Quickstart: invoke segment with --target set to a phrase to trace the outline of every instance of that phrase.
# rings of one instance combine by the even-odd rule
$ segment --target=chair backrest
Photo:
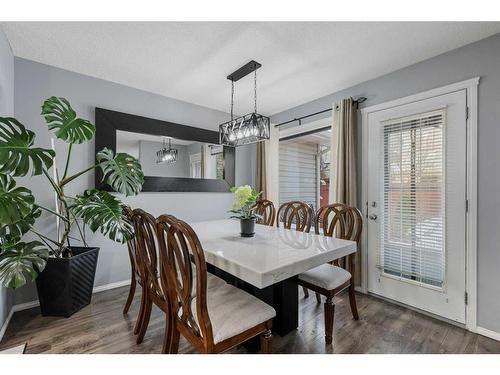
[[[302,231],[309,232],[311,226],[314,213],[311,207],[307,204],[303,202],[299,201],[293,201],[282,204],[279,208],[277,215],[277,227],[279,227],[281,222],[283,223],[283,227],[287,229],[291,229],[292,225],[295,224],[295,229],[298,231]]]
[[[131,267],[132,271],[135,276],[137,281],[141,282],[140,277],[137,260],[137,240],[134,229],[134,237],[133,237],[127,241],[127,245]],[[123,209],[128,219],[133,222],[132,216],[133,212],[131,208],[126,205]]]
[[[315,230],[316,234],[322,234],[326,236],[333,236],[337,238],[354,241],[359,245],[360,240],[363,227],[363,222],[361,213],[356,207],[352,207],[339,203],[334,203],[320,208],[317,212],[315,222]],[[345,269],[349,263],[350,270],[353,270],[353,266],[354,254],[351,254],[342,262]],[[338,260],[334,264],[339,265]]]
[[[269,226],[273,226],[275,221],[276,211],[275,207],[272,201],[263,199],[256,203],[257,206],[255,211],[260,217],[257,218],[256,223]]]
[[[166,301],[166,297],[158,280],[159,275],[158,268],[158,242],[156,232],[156,219],[151,215],[141,209],[136,209],[132,211],[132,219],[134,226],[137,247],[137,257],[136,255],[137,266],[141,279],[143,288],[147,288],[152,295],[156,298],[156,302]]]
[[[183,335],[191,341],[194,345],[209,348],[214,345],[212,327],[207,308],[207,269],[202,246],[194,230],[186,223],[170,215],[162,215],[157,220],[157,229],[160,246],[161,279],[168,290],[172,316],[176,322],[176,325]]]

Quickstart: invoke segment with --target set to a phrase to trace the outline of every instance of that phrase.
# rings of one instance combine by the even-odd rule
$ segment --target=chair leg
[[[269,354],[272,353],[272,333],[270,329],[268,329],[260,335],[260,339],[261,351],[263,353]]]
[[[302,287],[304,294],[304,298],[308,298],[309,297],[309,293],[307,288],[303,287]]]
[[[316,299],[318,304],[321,304],[321,296],[320,294],[316,292],[315,295],[316,295]]]
[[[333,302],[333,298],[329,297],[328,296],[324,305],[325,325],[325,340],[327,345],[331,344],[332,342],[333,336],[334,316],[335,306]]]
[[[144,313],[141,324],[139,329],[137,338],[136,339],[136,343],[138,344],[142,343],[144,337],[150,320],[153,302],[149,299],[151,298],[146,298]]]
[[[165,317],[165,326],[163,344],[161,353],[164,354],[169,353],[171,344],[172,335],[172,331],[171,326],[172,328],[172,323],[170,320],[170,314],[166,314]]]
[[[354,320],[359,320],[359,316],[357,308],[356,300],[355,295],[354,285],[352,283],[349,287],[349,298],[351,311],[353,316]]]
[[[133,333],[136,334],[139,332],[140,327],[141,327],[144,314],[145,305],[146,299],[146,294],[147,292],[143,287],[141,291],[141,296],[140,307],[135,327]]]
[[[135,277],[132,277],[129,292],[126,303],[123,310],[123,314],[127,314],[128,312],[134,297],[136,289],[136,282]]]
[[[171,354],[177,354],[178,352],[180,336],[180,333],[175,325],[172,328],[171,332],[170,347],[168,351]]]

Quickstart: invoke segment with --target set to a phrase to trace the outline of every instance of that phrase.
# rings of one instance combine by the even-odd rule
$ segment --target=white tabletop
[[[263,288],[292,277],[312,268],[355,252],[357,248],[356,242],[343,240],[314,234],[261,225],[256,225],[254,238],[241,238],[240,233],[240,224],[238,220],[214,220],[216,221],[189,222],[197,234],[204,249],[206,261],[211,264],[259,288]]]

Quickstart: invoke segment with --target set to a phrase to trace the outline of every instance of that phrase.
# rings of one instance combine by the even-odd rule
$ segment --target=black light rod
[[[310,114],[297,118],[280,123],[275,125],[275,127],[277,127],[294,122],[298,121],[300,126],[301,124],[301,120],[314,116],[331,111],[332,111],[332,108],[330,108]],[[363,102],[367,100],[367,98],[365,97],[361,97],[353,101],[354,103],[358,104]]]
[[[227,79],[232,81],[235,82],[242,78],[258,69],[262,66],[261,64],[253,60],[252,60],[246,64],[227,76]]]

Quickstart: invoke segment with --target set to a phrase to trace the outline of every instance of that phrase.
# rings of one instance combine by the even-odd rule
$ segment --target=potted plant
[[[248,185],[238,187],[232,187],[231,192],[235,193],[235,198],[233,202],[232,209],[228,212],[232,212],[231,218],[236,218],[240,220],[241,237],[254,237],[255,221],[258,216],[255,212],[257,207],[256,204],[257,199],[260,193],[258,193]]]
[[[66,99],[52,96],[43,103],[41,114],[56,137],[68,144],[66,160],[62,174],[54,167],[55,151],[34,146],[35,134],[14,118],[0,117],[0,282],[4,287],[18,288],[25,284],[28,278],[36,280],[42,315],[69,316],[90,303],[99,248],[88,246],[85,237],[85,228],[100,232],[111,239],[123,243],[133,237],[133,226],[125,214],[123,205],[118,198],[105,191],[90,189],[76,196],[66,194],[66,188],[71,182],[96,168],[100,168],[107,183],[114,191],[127,195],[135,195],[141,190],[144,178],[140,164],[136,159],[126,153],[114,153],[106,148],[96,154],[96,164],[77,173],[68,175],[73,145],[90,141],[94,136],[96,128],[90,121],[78,117]],[[30,171],[32,175],[43,175],[47,182],[47,186],[55,192],[55,207],[45,207],[36,203],[33,193],[25,187],[16,186],[15,177],[26,176]],[[36,229],[33,225],[43,212],[53,216],[56,221],[56,232],[53,236]],[[32,237],[30,241],[23,240],[26,234]]]

